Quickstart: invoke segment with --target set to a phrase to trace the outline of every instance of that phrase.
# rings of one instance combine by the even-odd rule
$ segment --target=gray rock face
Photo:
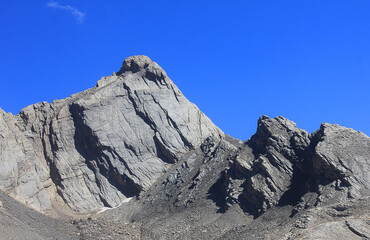
[[[307,147],[309,142],[308,133],[302,130],[298,129],[294,123],[284,118],[280,117],[273,119],[264,116],[259,119],[257,133],[248,141],[243,146],[236,155],[232,167],[228,172],[230,179],[236,179],[229,182],[228,190],[229,194],[228,203],[239,202],[248,211],[254,214],[260,213],[273,206],[277,205],[284,195],[290,188],[296,166],[302,164],[303,156],[303,150]]]
[[[47,164],[41,147],[38,152],[33,148],[36,147],[30,140],[33,134],[30,132],[24,133],[23,121],[19,117],[8,114],[0,109],[0,182],[1,189],[5,190],[7,193],[30,206],[40,210],[45,210],[51,208],[51,203],[48,194],[54,191],[54,186],[50,178]],[[35,144],[41,145],[41,142],[35,142]]]
[[[0,187],[17,199],[38,210],[45,211],[51,208],[52,203],[60,198],[74,211],[83,212],[92,211],[104,206],[117,206],[127,197],[137,196],[141,191],[150,187],[163,172],[189,150],[199,147],[206,138],[211,137],[220,140],[224,135],[196,106],[188,101],[160,67],[145,56],[133,56],[125,60],[119,73],[101,79],[95,87],[62,100],[57,100],[50,104],[45,102],[32,105],[24,109],[16,116],[1,111],[0,116]]]
[[[278,117],[273,119],[264,116],[259,119],[257,133],[241,147],[235,156],[232,166],[227,172],[228,190],[227,188],[228,196],[227,201],[231,204],[235,202],[240,203],[245,210],[255,215],[262,213],[268,208],[279,204],[279,201],[284,201],[284,196],[291,187],[293,182],[297,178],[295,174],[299,168],[304,168],[304,151],[309,143],[309,136],[307,132],[296,127],[296,124],[282,117]]]
[[[350,198],[358,198],[362,196],[366,196],[370,194],[370,140],[365,134],[338,125],[322,124],[321,128],[316,132],[312,134],[312,163],[313,171],[316,177],[316,181],[323,185],[328,185],[327,182],[335,184],[327,186],[339,191],[341,194]],[[324,189],[319,191],[323,193]],[[328,199],[324,201],[330,201]]]
[[[294,205],[296,209],[293,213],[300,209],[317,206],[332,204],[338,202],[370,195],[369,189],[370,179],[370,139],[362,133],[336,125],[324,123],[318,131],[310,135],[303,130],[297,128],[294,123],[282,117],[277,117],[273,119],[264,116],[259,119],[257,133],[241,147],[233,158],[232,165],[226,173],[225,182],[227,186],[225,194],[228,204],[238,203],[245,211],[257,216],[274,206]]]

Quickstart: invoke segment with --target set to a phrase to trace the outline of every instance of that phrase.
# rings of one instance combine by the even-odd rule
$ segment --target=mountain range
[[[370,238],[370,138],[361,132],[334,124],[323,123],[316,132],[310,133],[298,128],[295,123],[281,116],[273,118],[262,116],[258,119],[256,133],[244,142],[222,132],[195,104],[189,102],[160,66],[143,55],[127,57],[118,73],[100,79],[94,87],[61,100],[56,100],[51,103],[43,102],[28,106],[15,115],[0,110],[0,232],[5,239],[366,239]]]

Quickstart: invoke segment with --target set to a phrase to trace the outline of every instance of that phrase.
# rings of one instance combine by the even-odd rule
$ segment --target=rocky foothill
[[[0,239],[370,239],[370,138],[361,132],[334,124],[323,123],[318,131],[311,134],[297,127],[295,123],[281,116],[273,118],[262,116],[258,121],[256,133],[248,140],[243,142],[225,134],[192,103],[188,101],[159,65],[143,55],[126,58],[119,72],[99,80],[95,87],[61,100],[38,103],[27,107],[15,115],[0,110]]]

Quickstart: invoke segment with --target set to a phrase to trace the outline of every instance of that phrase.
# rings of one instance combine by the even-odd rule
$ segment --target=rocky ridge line
[[[252,138],[244,143],[233,157],[231,166],[225,173],[225,193],[226,199],[225,204],[230,205],[237,203],[248,213],[258,216],[271,207],[291,205],[296,207],[293,214],[301,209],[326,205],[370,195],[370,139],[365,134],[334,124],[323,123],[319,130],[311,134],[296,127],[296,124],[282,117],[270,118],[264,116],[259,119],[257,132]]]

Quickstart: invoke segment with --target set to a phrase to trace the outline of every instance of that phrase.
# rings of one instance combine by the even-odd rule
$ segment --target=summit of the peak
[[[168,77],[166,73],[157,63],[153,61],[148,57],[144,55],[137,55],[126,58],[123,62],[122,66],[118,74],[119,75],[128,72],[132,73],[143,72],[144,76],[148,79],[161,82]]]
[[[135,56],[127,57],[124,61],[122,67],[120,71],[121,72],[128,71],[137,72],[141,70],[139,69],[143,69],[149,66],[149,64],[153,63],[153,62],[148,56],[142,55],[133,55]]]

